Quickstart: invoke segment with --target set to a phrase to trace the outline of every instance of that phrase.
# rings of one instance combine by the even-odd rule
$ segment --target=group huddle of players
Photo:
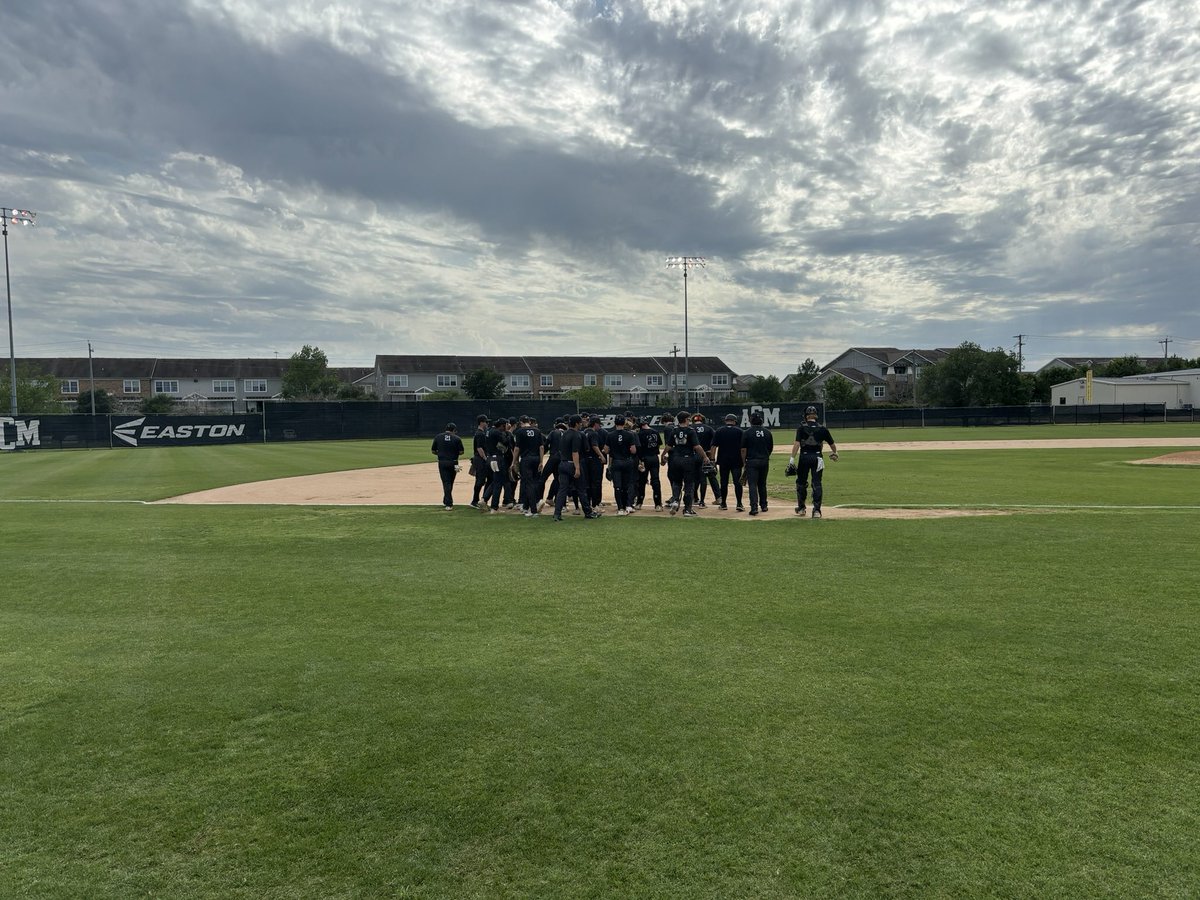
[[[549,433],[543,433],[535,419],[525,414],[513,420],[478,416],[472,447],[470,472],[475,476],[471,505],[485,511],[518,510],[527,517],[538,516],[547,504],[552,504],[554,519],[560,521],[566,507],[588,518],[599,518],[604,480],[611,481],[616,516],[632,515],[650,500],[654,510],[691,517],[707,506],[710,488],[713,504],[728,510],[729,486],[733,485],[736,512],[745,512],[743,488],[747,488],[751,517],[768,510],[766,484],[774,438],[760,414],[751,415],[746,430],[737,426],[737,417],[731,413],[719,429],[707,423],[703,414],[684,411],[661,417],[665,424],[654,428],[652,417],[616,416],[611,430],[604,430],[600,417],[578,414],[556,419]],[[431,449],[438,457],[446,509],[453,509],[452,488],[464,447],[452,422],[434,441]],[[664,502],[661,471],[665,465],[669,495]]]

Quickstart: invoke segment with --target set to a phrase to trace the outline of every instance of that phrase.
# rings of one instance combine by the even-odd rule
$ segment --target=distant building
[[[1135,375],[1122,378],[1092,378],[1090,400],[1088,395],[1086,378],[1077,378],[1051,386],[1050,404],[1058,406],[1101,404],[1162,403],[1169,409],[1190,409],[1200,395],[1200,369],[1194,368],[1159,373]]]
[[[920,400],[917,394],[917,381],[924,368],[943,359],[951,351],[945,348],[931,349],[865,348],[853,347],[836,357],[809,383],[824,400],[824,386],[833,375],[841,376],[857,387],[864,387],[868,403],[914,403]]]
[[[506,396],[513,399],[547,400],[561,397],[565,392],[582,387],[599,387],[609,391],[616,406],[657,406],[676,397],[697,404],[721,402],[732,397],[736,375],[719,357],[691,357],[687,364],[691,385],[685,384],[684,361],[673,357],[507,356],[437,355],[380,355],[376,357],[377,394],[382,398],[400,401],[420,400],[439,391],[463,390],[466,375],[488,367],[503,376]]]

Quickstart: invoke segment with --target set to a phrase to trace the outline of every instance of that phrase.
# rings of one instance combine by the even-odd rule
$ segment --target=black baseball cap
[[[727,422],[736,422],[738,417],[734,414],[730,413],[725,416],[724,419]]]
[[[488,415],[482,414],[478,415],[476,420],[477,424],[490,422]]]

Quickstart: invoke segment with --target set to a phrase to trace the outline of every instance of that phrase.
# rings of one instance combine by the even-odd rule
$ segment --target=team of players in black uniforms
[[[774,437],[759,414],[751,415],[749,429],[738,428],[736,415],[728,414],[722,427],[713,429],[701,414],[684,411],[660,431],[651,426],[650,417],[616,416],[613,429],[605,432],[598,417],[577,414],[557,420],[549,433],[543,433],[534,419],[524,415],[514,420],[478,418],[471,451],[471,470],[475,477],[471,506],[492,513],[517,509],[527,517],[538,516],[549,502],[558,521],[569,504],[587,518],[599,518],[605,469],[612,484],[617,516],[627,516],[642,508],[648,493],[655,510],[695,517],[697,508],[705,508],[710,487],[714,504],[728,510],[729,488],[733,484],[736,511],[743,512],[743,485],[747,485],[751,517],[768,510],[766,484]],[[806,493],[805,476],[812,471],[814,518],[820,518],[821,488],[820,473],[824,463],[810,468],[806,459],[814,453],[820,461],[821,441],[827,441],[838,458],[831,434],[820,425],[821,434],[810,431],[799,428],[792,457],[800,448],[804,464],[797,482],[797,513],[803,513]],[[452,422],[434,441],[431,450],[437,456],[446,510],[453,509],[452,488],[464,447]],[[665,465],[670,494],[664,505],[661,469]]]

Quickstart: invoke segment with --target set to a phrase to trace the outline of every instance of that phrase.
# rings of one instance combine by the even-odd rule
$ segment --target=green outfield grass
[[[1127,465],[1161,450],[848,452],[827,477],[830,504],[1106,504],[1114,507],[956,520],[721,522],[638,518],[554,523],[421,508],[189,507],[29,500],[145,500],[242,480],[427,459],[428,441],[0,455],[0,896],[41,897],[835,897],[1191,897],[1200,881],[1200,694],[1196,693],[1200,573],[1195,561],[1200,471]],[[778,464],[773,491],[788,497]]]

